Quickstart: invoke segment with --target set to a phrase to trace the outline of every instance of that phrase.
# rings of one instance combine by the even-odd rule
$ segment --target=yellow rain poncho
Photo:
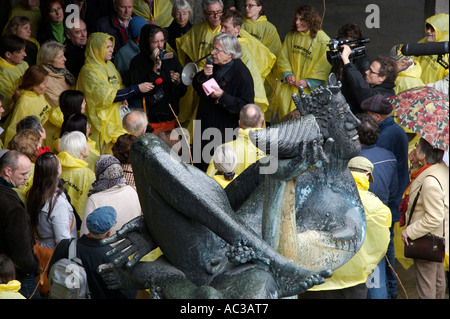
[[[223,189],[225,189],[231,181],[232,182],[238,175],[235,175],[233,179],[233,180],[229,180],[225,179],[224,175],[215,175],[211,177],[220,184]]]
[[[276,57],[281,49],[282,43],[280,37],[276,28],[272,23],[268,21],[266,16],[262,14],[256,21],[252,21],[246,17],[243,18],[242,28],[258,40],[272,52]]]
[[[215,36],[221,33],[221,26],[219,25],[216,29],[212,30],[207,22],[203,20],[203,22],[193,25],[191,29],[184,35],[176,39],[178,58],[183,67],[190,62],[196,62],[206,55],[211,53],[213,44],[213,40]],[[193,119],[195,119],[199,98],[192,86],[189,86],[185,95],[180,100],[180,111],[178,116],[180,123],[189,122]],[[199,70],[203,69],[205,63],[204,59],[196,64]],[[192,125],[190,129],[192,133]]]
[[[114,102],[118,90],[123,88],[121,76],[111,61],[105,61],[104,58],[108,39],[112,39],[114,46],[114,38],[105,33],[92,33],[89,37],[87,42],[85,54],[85,63],[79,74],[77,82],[77,89],[84,93],[86,101],[86,114],[91,125],[91,139],[96,142],[97,149],[100,150],[111,141],[111,137],[117,133],[114,132],[123,130],[119,107],[122,102]]]
[[[254,163],[261,158],[266,156],[264,152],[257,148],[249,138],[249,132],[254,128],[245,129],[239,128],[238,135],[237,139],[224,144],[231,146],[236,153],[237,157],[237,165],[234,171],[236,175],[241,173],[249,166]],[[216,174],[217,171],[212,160],[207,170],[206,174],[212,177]]]
[[[276,57],[278,56],[282,46],[282,43],[280,37],[276,28],[272,23],[268,21],[266,16],[262,14],[256,21],[252,21],[245,16],[243,20],[242,28],[258,40],[272,52]],[[266,81],[264,84],[269,104],[272,105],[271,102],[273,94],[276,88],[277,83],[279,78],[278,73],[276,70],[276,65],[274,65],[270,73],[265,77]],[[266,111],[267,115],[264,117],[270,122],[272,115],[272,110]],[[269,108],[272,109],[272,106]]]
[[[276,62],[276,56],[264,45],[249,33],[241,28],[238,39],[241,46],[242,56],[241,60],[244,62],[251,72],[253,78],[255,94],[254,102],[260,107],[263,113],[268,109],[269,103],[264,84],[265,80],[269,75]],[[259,72],[260,77],[256,76]]]
[[[239,33],[239,41],[242,47],[245,42],[257,63],[258,69],[261,76],[264,82],[265,79],[271,71],[276,61],[276,56],[264,45],[249,33],[246,31],[241,29]]]
[[[425,86],[424,82],[421,79],[422,69],[419,63],[416,60],[413,65],[407,69],[399,72],[395,81],[395,86],[394,88],[395,94],[399,94],[399,93],[412,88],[423,86]]]
[[[5,118],[10,113],[9,108],[12,101],[12,97],[15,91],[19,85],[21,78],[29,66],[27,62],[23,61],[22,63],[15,66],[9,63],[4,59],[0,56],[0,92],[3,96],[3,102],[2,100],[4,110],[5,110],[1,117]],[[5,129],[7,127],[2,127]]]
[[[147,22],[152,21],[156,21],[156,24],[162,28],[167,27],[172,23],[173,19],[172,15],[172,10],[173,6],[171,1],[163,0],[153,0],[153,13],[151,12],[149,7],[147,1],[143,0],[134,0],[133,7],[133,12],[137,15],[145,19]]]
[[[96,143],[89,138],[87,138],[87,142],[89,146],[89,154],[85,159],[84,157],[84,161],[88,163],[88,167],[94,171],[95,167],[96,161],[100,155],[100,152],[97,150]],[[59,153],[59,144],[60,138],[56,138],[53,144],[55,154]]]
[[[390,238],[391,212],[389,208],[381,202],[381,200],[372,193],[368,191],[369,185],[368,177],[365,173],[351,172],[355,180],[358,190],[366,215],[366,236],[363,244],[359,251],[345,264],[333,272],[333,276],[323,284],[315,286],[310,290],[314,291],[342,289],[355,286],[364,282],[375,267],[386,254]]]
[[[38,117],[42,125],[45,125],[48,119],[48,114],[50,107],[44,96],[38,94],[33,91],[21,90],[20,96],[16,102],[13,112],[10,116],[6,122],[8,126],[5,133],[4,145],[7,146],[9,142],[16,133],[16,127],[17,123],[27,116],[34,115]]]
[[[20,281],[16,280],[12,280],[5,284],[0,284],[0,299],[27,299],[18,291],[21,289],[21,285]]]
[[[250,47],[248,40],[244,38],[238,38],[241,48],[242,55],[241,60],[246,65],[250,72],[252,76],[254,85],[254,103],[260,107],[263,113],[267,110],[269,104],[266,93],[264,85],[264,80],[261,74],[261,69],[259,61],[255,58]]]
[[[57,155],[62,165],[62,171],[60,178],[64,180],[64,186],[71,199],[72,204],[76,210],[80,218],[83,219],[84,212],[89,191],[92,187],[92,184],[96,179],[95,173],[88,167],[88,163],[86,161],[76,158],[68,153],[63,151]]]
[[[313,79],[327,82],[331,67],[326,57],[327,45],[330,39],[321,29],[313,40],[310,36],[310,30],[306,33],[294,31],[289,32],[286,36],[281,49],[277,62],[277,69],[280,79],[284,79],[282,75],[288,72],[292,72],[297,80],[302,79]],[[295,109],[295,105],[291,97],[293,93],[298,93],[298,88],[294,85],[290,86],[281,82],[275,94],[273,103],[276,108],[275,113],[278,109],[280,119]],[[305,93],[310,94],[310,89],[305,87]]]
[[[63,112],[62,114],[61,110],[59,106],[57,107],[52,107],[48,113],[48,121],[45,123],[44,128],[46,132],[46,138],[44,142],[43,141],[43,146],[47,146],[50,147],[50,152],[54,152],[55,148],[54,145],[56,140],[59,140],[61,129],[64,119]]]
[[[438,55],[433,55],[431,56],[419,56],[418,60],[421,65],[422,69],[422,80],[425,84],[429,83],[433,83],[442,79],[449,74],[448,68],[444,69],[437,61]],[[444,13],[432,16],[425,20],[425,26],[428,22],[435,30],[436,42],[449,41],[449,15]],[[443,59],[448,65],[449,61],[449,55],[448,53],[443,56]],[[418,42],[420,43],[427,43],[426,37],[425,37]]]

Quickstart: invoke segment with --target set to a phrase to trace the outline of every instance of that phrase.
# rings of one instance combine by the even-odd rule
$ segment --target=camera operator
[[[355,64],[350,61],[349,57],[353,50],[347,45],[343,45],[342,53],[340,53],[343,64],[343,72],[348,84],[349,90],[354,97],[356,103],[352,106],[352,111],[354,114],[362,112],[360,105],[362,101],[377,94],[381,94],[387,96],[391,96],[395,95],[394,89],[397,72],[395,63],[392,59],[383,56],[379,56],[370,64],[369,69],[365,72],[365,76],[361,74]]]
[[[371,40],[364,38],[361,29],[357,23],[347,23],[338,30],[336,41],[351,41],[355,43],[349,46],[353,49],[353,53],[349,58],[363,76],[365,76],[365,72],[369,69],[371,62],[366,49],[366,47],[362,44]],[[335,74],[337,78],[342,84],[342,93],[345,97],[352,110],[359,105],[351,91],[347,80],[343,72],[343,63],[338,51],[335,51],[330,47],[330,51],[327,53],[327,57],[332,66],[331,72]],[[330,46],[334,44],[330,42]]]
[[[133,101],[134,105],[141,105],[147,112],[149,123],[154,129],[154,135],[160,131],[167,131],[175,128],[175,117],[170,107],[170,105],[177,116],[179,112],[179,100],[186,92],[187,88],[181,81],[182,67],[177,58],[172,54],[167,54],[164,49],[167,31],[158,26],[149,24],[142,27],[139,45],[140,49],[140,53],[133,58],[130,64],[129,73],[131,83],[141,83],[144,78],[146,82],[151,82],[153,86],[149,92],[136,96],[137,101]]]

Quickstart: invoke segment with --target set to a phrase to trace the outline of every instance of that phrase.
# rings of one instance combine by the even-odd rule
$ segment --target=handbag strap
[[[412,218],[415,208],[417,202],[422,189],[423,183],[422,181],[422,184],[418,192],[417,196],[416,196],[412,205],[411,211],[410,214],[408,221],[406,225],[406,227],[410,225],[409,224]],[[442,191],[442,187],[439,181],[435,176],[431,175],[427,175],[424,179],[430,176],[436,179],[436,180],[440,186],[440,187]],[[445,217],[444,219],[443,236],[444,238],[445,236]]]

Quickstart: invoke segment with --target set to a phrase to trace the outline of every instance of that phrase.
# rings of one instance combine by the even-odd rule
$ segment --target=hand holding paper
[[[219,88],[219,86],[214,78],[211,78],[211,79],[203,83],[202,86],[207,96],[211,95],[214,91],[213,87]]]

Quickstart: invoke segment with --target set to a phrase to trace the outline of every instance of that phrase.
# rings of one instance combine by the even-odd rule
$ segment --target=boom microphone
[[[449,53],[449,41],[444,42],[426,43],[422,43],[406,44],[402,47],[401,51],[403,55],[408,56],[413,56],[436,55],[443,55]]]

